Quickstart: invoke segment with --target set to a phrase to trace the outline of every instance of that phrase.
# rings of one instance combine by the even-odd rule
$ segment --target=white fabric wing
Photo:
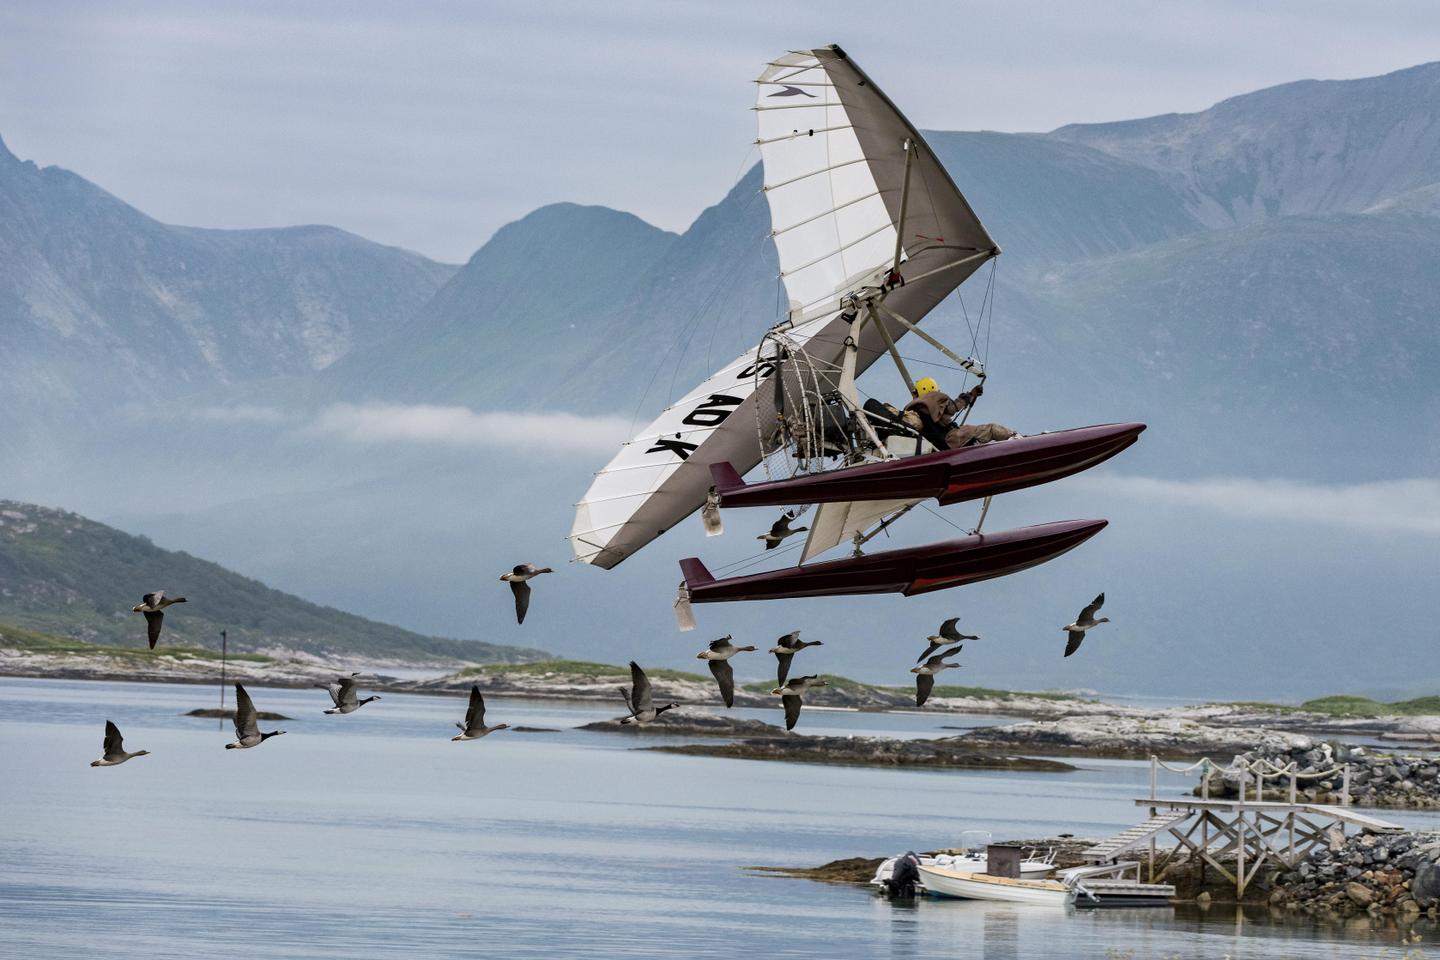
[[[790,349],[805,352],[819,370],[837,369],[850,325],[838,315],[842,296],[883,284],[894,262],[897,238],[903,233],[903,271],[908,282],[887,292],[885,306],[915,323],[985,261],[999,252],[928,146],[888,99],[837,47],[790,53],[769,64],[757,82],[759,136],[774,237],[790,305],[789,317],[780,324]],[[727,461],[744,475],[761,461],[759,434],[774,403],[773,362],[747,352],[661,413],[600,472],[578,506],[571,536],[577,559],[609,569],[701,507],[711,483],[709,464]],[[876,323],[870,323],[859,339],[856,373],[862,372],[887,350]],[[899,215],[907,165],[911,168],[904,224]],[[902,324],[883,320],[893,340],[907,332]]]

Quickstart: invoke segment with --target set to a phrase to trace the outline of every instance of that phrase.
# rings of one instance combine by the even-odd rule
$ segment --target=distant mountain
[[[420,399],[507,409],[565,409],[576,412],[631,413],[639,402],[662,407],[676,385],[683,390],[754,343],[777,316],[778,262],[768,236],[769,220],[756,167],[719,204],[707,210],[679,237],[607,208],[560,204],[545,207],[497,232],[401,332],[340,364],[317,382],[317,396],[395,400]]]
[[[423,305],[456,269],[407,251],[376,244],[332,227],[310,226],[256,230],[210,230],[161,224],[72,172],[19,160],[0,141],[0,340],[0,433],[18,430],[31,415],[50,421],[60,409],[70,421],[90,415],[97,405],[178,397],[210,387],[268,377],[310,375],[391,331]]]
[[[558,385],[569,380],[568,364],[588,353],[597,333],[597,318],[611,318],[632,293],[638,277],[647,273],[677,238],[629,214],[602,207],[564,203],[544,207],[501,229],[403,326],[335,367],[320,386],[321,393],[339,392],[367,399],[382,391],[391,400],[465,402],[494,402],[498,368],[506,371],[505,386],[532,384],[506,399],[514,406],[553,406]]]
[[[130,609],[146,591],[163,588],[169,596],[188,596],[189,603],[174,607],[166,617],[161,643],[218,649],[220,629],[228,630],[230,649],[251,652],[281,649],[371,659],[426,661],[524,662],[546,657],[540,650],[426,636],[302,600],[188,554],[161,549],[144,537],[134,536],[66,511],[11,501],[0,501],[0,622],[94,642],[146,646],[144,620]]]
[[[1247,224],[1272,217],[1300,214],[1358,213],[1412,190],[1440,182],[1440,61],[1366,79],[1295,82],[1228,99],[1198,114],[1173,114],[1121,122],[1064,126],[1050,133],[1050,138],[1081,144],[1170,175],[1194,214],[1213,228]]]

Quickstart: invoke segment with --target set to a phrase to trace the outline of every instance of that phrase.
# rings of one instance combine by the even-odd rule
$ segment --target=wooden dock
[[[1148,809],[1148,819],[1084,851],[1087,862],[1097,864],[1110,863],[1125,854],[1148,848],[1148,879],[1154,883],[1182,850],[1234,883],[1238,900],[1266,863],[1293,869],[1316,845],[1342,840],[1347,828],[1370,833],[1404,833],[1403,826],[1340,805],[1297,802],[1292,781],[1291,802],[1246,800],[1243,788],[1238,799],[1211,799],[1204,797],[1161,798],[1155,792],[1157,760],[1152,758],[1151,796],[1134,800],[1136,806]],[[1159,841],[1174,839],[1175,845],[1159,848]]]

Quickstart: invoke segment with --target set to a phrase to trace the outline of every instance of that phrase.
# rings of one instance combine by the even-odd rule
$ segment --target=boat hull
[[[974,536],[918,547],[907,548],[717,580],[713,578],[698,558],[680,560],[690,601],[694,603],[887,593],[912,596],[1004,576],[1044,563],[1080,545],[1108,525],[1106,519],[1061,521]]]
[[[957,898],[1043,905],[1064,906],[1074,898],[1074,890],[1057,881],[1002,878],[981,874],[921,865],[918,869],[926,890],[932,894]]]
[[[964,857],[950,857],[945,863],[934,857],[919,857],[919,863],[924,866],[942,866],[962,871],[983,873],[987,869],[988,861],[984,856]],[[1020,862],[1020,874],[1022,879],[1044,879],[1055,869],[1053,863],[1032,859]],[[889,858],[881,863],[870,883],[874,886],[881,886],[892,877],[894,865],[898,858]]]
[[[1134,444],[1147,425],[1135,422],[1092,426],[929,453],[779,480],[747,485],[729,463],[711,464],[711,473],[722,507],[772,506],[806,503],[923,499],[935,498],[943,505],[979,499],[1061,479],[1101,463]]]

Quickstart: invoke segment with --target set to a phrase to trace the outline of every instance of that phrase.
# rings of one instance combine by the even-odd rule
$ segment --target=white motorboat
[[[1072,886],[1056,880],[1014,879],[921,864],[919,872],[926,889],[930,894],[959,898],[1058,906],[1063,906],[1074,901],[1076,891]]]
[[[918,857],[920,865],[945,868],[965,872],[984,873],[988,868],[988,856],[986,850],[991,838],[987,831],[965,831],[960,835],[962,853],[951,855],[942,854],[931,857]],[[1020,863],[1020,874],[1022,879],[1042,879],[1049,876],[1054,867],[1054,853],[1053,848],[1042,857],[1035,851]],[[878,867],[875,875],[870,882],[872,886],[883,889],[885,882],[891,879],[898,856],[883,861]]]

